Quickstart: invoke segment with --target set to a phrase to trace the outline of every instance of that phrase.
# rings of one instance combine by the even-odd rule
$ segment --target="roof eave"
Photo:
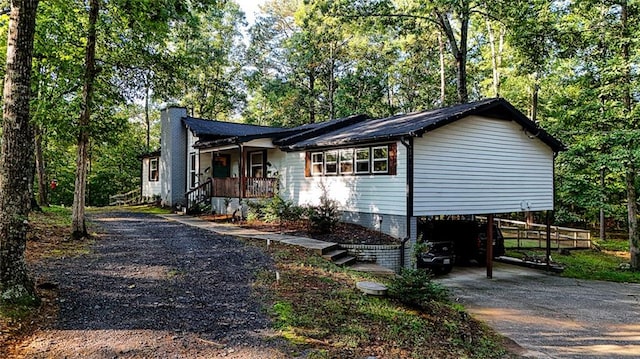
[[[296,152],[314,149],[323,149],[335,147],[341,147],[355,145],[359,145],[380,143],[385,142],[396,141],[407,136],[412,136],[409,134],[394,134],[392,135],[378,136],[364,139],[352,140],[337,141],[326,143],[315,144],[311,144],[300,146],[291,145],[289,146],[279,146],[280,149],[286,152]]]

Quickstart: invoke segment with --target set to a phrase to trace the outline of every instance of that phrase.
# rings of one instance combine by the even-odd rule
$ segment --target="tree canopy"
[[[36,192],[48,191],[46,198],[52,203],[69,205],[73,200],[76,140],[83,129],[88,130],[87,205],[105,205],[109,195],[139,187],[139,154],[158,149],[158,109],[170,103],[186,106],[193,115],[206,118],[278,126],[292,126],[362,113],[385,116],[497,96],[505,98],[569,146],[556,160],[557,207],[555,222],[589,227],[597,224],[599,208],[604,208],[608,227],[624,228],[635,221],[639,161],[638,70],[639,1],[599,1],[377,0],[266,0],[252,25],[246,23],[240,7],[233,1],[98,1],[101,8],[96,27],[96,70],[90,118],[86,124],[79,124],[89,17],[85,1],[44,1],[38,9],[32,72],[32,121],[36,128],[36,148],[41,148],[41,176],[37,176]],[[8,19],[5,14],[0,21],[2,33],[6,34]],[[51,190],[49,183],[55,180],[58,186]]]

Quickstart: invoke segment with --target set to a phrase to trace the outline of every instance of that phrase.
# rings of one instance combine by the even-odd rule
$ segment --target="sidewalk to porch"
[[[301,247],[318,251],[320,253],[325,250],[336,246],[337,243],[323,241],[306,237],[266,232],[244,228],[230,224],[212,222],[191,216],[176,214],[164,214],[159,216],[169,220],[215,232],[222,235],[234,236],[246,239],[253,239],[278,242]],[[373,263],[355,263],[348,268],[357,271],[392,275],[396,273],[392,270]]]

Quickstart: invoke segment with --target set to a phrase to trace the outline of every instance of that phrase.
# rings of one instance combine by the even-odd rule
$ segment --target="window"
[[[356,173],[361,174],[370,172],[370,148],[359,148],[355,150],[356,156]]]
[[[325,155],[324,175],[333,175],[337,174],[337,172],[338,166],[337,168],[338,152],[336,151],[328,151],[324,153]]]
[[[353,173],[353,149],[343,149],[339,151],[340,155],[340,173],[343,174],[349,174]]]
[[[158,162],[158,158],[150,158],[149,163],[149,181],[158,181],[159,179]]]
[[[253,152],[251,153],[250,154],[250,171],[251,177],[257,178],[261,178],[264,177],[263,156],[263,152]]]
[[[311,158],[311,174],[314,175],[322,175],[323,173],[323,157],[324,157],[322,152],[315,152],[317,153],[312,153]]]
[[[190,180],[189,184],[190,188],[195,188],[197,185],[197,181],[196,160],[196,154],[191,152],[190,157],[190,165],[189,170],[190,176]]]
[[[372,147],[373,157],[373,173],[388,173],[388,162],[389,156],[388,146],[382,146],[378,147]]]
[[[340,175],[390,174],[391,175],[396,175],[397,159],[397,147],[395,142],[387,145],[370,147],[346,148],[321,152],[307,152],[305,156],[305,176]]]

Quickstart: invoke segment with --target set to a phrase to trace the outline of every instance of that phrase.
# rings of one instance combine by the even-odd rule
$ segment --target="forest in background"
[[[90,133],[87,205],[106,205],[108,196],[139,188],[141,154],[159,148],[159,109],[171,103],[185,106],[196,117],[277,126],[292,126],[362,113],[377,117],[422,110],[490,97],[502,96],[568,146],[556,159],[556,223],[586,226],[597,225],[600,207],[604,208],[609,228],[625,229],[629,210],[627,199],[637,192],[638,143],[638,39],[640,34],[638,1],[568,1],[374,0],[266,1],[252,26],[248,28],[242,12],[234,1],[103,1],[96,26],[96,75],[90,124],[80,126],[88,10],[84,0],[52,0],[39,3],[34,49],[31,116],[37,128],[35,139],[42,176],[34,185],[34,193],[46,192],[40,201],[68,205],[73,202],[77,138],[82,128]],[[2,15],[0,39],[6,39],[7,15]],[[6,55],[4,42],[0,54]]]

